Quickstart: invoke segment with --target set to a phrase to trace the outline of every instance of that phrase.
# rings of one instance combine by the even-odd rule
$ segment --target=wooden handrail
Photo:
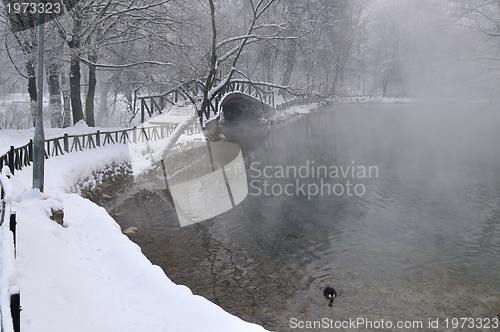
[[[171,127],[175,124],[170,123],[162,124],[139,128],[135,127],[121,130],[101,131],[98,130],[94,133],[70,135],[66,133],[62,136],[47,138],[44,143],[46,159],[55,156],[63,155],[75,151],[80,151],[99,147],[111,144],[118,144],[135,143],[139,141],[162,139],[169,136],[173,131]],[[8,152],[0,156],[0,169],[6,164],[9,168],[12,175],[17,170],[21,170],[24,166],[28,166],[33,160],[33,142],[31,139],[30,142],[20,147],[11,146]]]

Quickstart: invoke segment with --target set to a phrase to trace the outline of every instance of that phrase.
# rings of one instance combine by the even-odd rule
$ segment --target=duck
[[[329,301],[329,307],[332,307],[333,305],[334,300],[337,296],[337,291],[332,287],[328,285],[324,288],[323,293],[323,294]]]

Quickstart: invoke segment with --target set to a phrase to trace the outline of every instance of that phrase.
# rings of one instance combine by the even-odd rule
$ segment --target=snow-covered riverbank
[[[141,252],[140,248],[123,235],[118,224],[101,207],[71,192],[77,182],[113,164],[117,165],[131,159],[128,145],[116,144],[95,149],[71,153],[46,160],[44,193],[31,189],[32,167],[25,167],[11,178],[14,199],[11,210],[17,212],[18,230],[17,282],[22,293],[22,329],[28,331],[165,331],[253,331],[264,330],[259,326],[247,323],[225,311],[202,297],[193,295],[187,287],[174,284],[159,267],[153,265]],[[310,113],[322,105],[310,104],[290,108],[276,113],[271,119],[275,122],[282,122]],[[22,145],[32,137],[32,130],[0,132],[0,141],[15,145]],[[64,222],[62,226],[50,219],[52,209],[62,209],[64,213]],[[95,132],[95,128],[89,128],[82,124],[70,129],[71,133]],[[50,130],[50,136],[63,135],[62,130]],[[179,141],[185,143],[192,138],[182,136]]]
[[[21,290],[21,327],[22,331],[51,332],[168,331],[263,331],[263,327],[245,322],[202,297],[193,294],[187,287],[174,284],[158,266],[153,265],[141,252],[139,247],[122,234],[119,226],[104,209],[70,191],[77,181],[113,163],[118,164],[130,159],[128,146],[118,144],[46,159],[45,193],[31,189],[32,166],[24,168],[12,177],[13,199],[11,209],[17,213],[18,228],[17,235],[17,283]],[[64,222],[62,226],[50,219],[52,209],[64,209]],[[31,136],[32,131],[16,131],[16,137],[4,137],[4,141],[15,142]]]
[[[23,331],[183,331],[262,331],[262,327],[244,322],[202,297],[193,295],[187,287],[174,284],[159,267],[151,264],[138,247],[122,234],[120,228],[103,208],[75,194],[60,193],[57,197],[30,190],[18,196],[13,206],[18,218],[18,254],[17,259],[18,281],[22,294],[22,326]],[[49,219],[51,208],[64,208],[64,227]]]

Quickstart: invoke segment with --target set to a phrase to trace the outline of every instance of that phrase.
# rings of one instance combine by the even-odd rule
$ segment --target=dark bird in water
[[[337,291],[332,287],[328,285],[324,288],[323,294],[325,297],[325,298],[329,299],[329,306],[332,307],[333,305],[334,300],[337,296]]]

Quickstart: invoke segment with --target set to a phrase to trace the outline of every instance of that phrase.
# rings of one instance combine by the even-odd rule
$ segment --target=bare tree
[[[119,70],[144,65],[166,65],[167,62],[152,60],[130,60],[124,63],[98,63],[100,55],[114,52],[116,47],[123,44],[127,44],[127,51],[134,45],[134,40],[145,39],[147,34],[156,34],[149,28],[153,25],[158,25],[171,17],[166,11],[161,11],[162,7],[171,1],[167,0],[152,1],[130,0],[125,2],[111,0],[103,2],[96,2],[88,0],[79,2],[69,14],[56,20],[61,39],[65,41],[70,51],[69,59],[70,65],[69,75],[70,95],[74,124],[84,118],[89,126],[95,126],[94,111],[94,104],[96,91],[98,70]],[[82,62],[88,69],[87,75],[88,79],[86,93],[85,103],[82,102],[81,69]],[[121,57],[127,59],[126,54]]]
[[[198,114],[200,118],[204,115],[208,118],[211,110],[213,97],[231,80],[236,73],[249,77],[236,68],[245,48],[250,44],[262,40],[283,40],[290,38],[282,34],[285,25],[276,23],[270,24],[266,22],[260,23],[261,19],[269,10],[273,6],[279,1],[275,0],[249,0],[248,3],[250,14],[248,22],[241,35],[237,35],[229,36],[222,41],[218,41],[218,37],[216,11],[216,7],[213,0],[208,0],[210,9],[210,17],[212,32],[212,36],[209,60],[209,64],[203,90],[203,99]],[[220,79],[216,79],[218,75]]]
[[[36,68],[36,61],[37,35],[35,29],[30,29],[16,33],[14,33],[9,28],[4,31],[4,45],[9,58],[12,64],[17,71],[19,75],[26,79],[27,79],[27,89],[31,103],[31,111],[33,126],[35,122],[35,113],[37,97],[36,78],[35,74]],[[22,60],[18,61],[19,53],[22,54]],[[8,20],[5,24],[8,26]],[[25,63],[22,65],[19,63],[21,62]]]

